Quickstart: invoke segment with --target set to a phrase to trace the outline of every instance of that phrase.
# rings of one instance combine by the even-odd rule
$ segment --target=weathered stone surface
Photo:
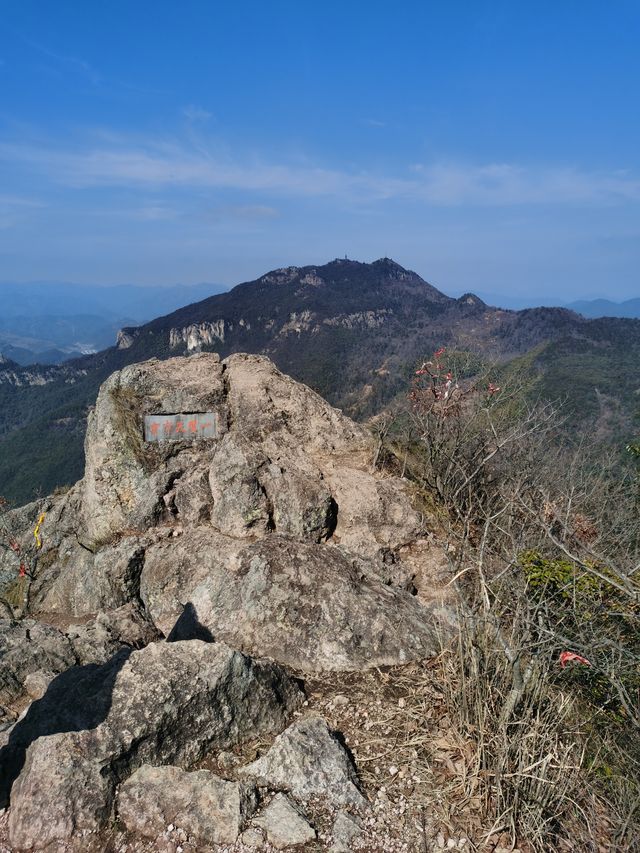
[[[141,597],[157,626],[167,635],[187,604],[192,603],[199,621],[215,638],[303,670],[350,669],[403,662],[428,656],[436,650],[434,624],[448,619],[447,602],[453,593],[443,580],[442,562],[415,544],[426,540],[423,520],[413,507],[406,482],[372,470],[373,442],[367,430],[349,420],[311,390],[282,374],[265,357],[236,354],[221,362],[216,355],[204,354],[132,365],[111,376],[102,387],[86,433],[86,476],[63,498],[51,504],[43,529],[47,565],[31,590],[35,612],[86,615],[118,608]],[[145,414],[214,411],[220,428],[218,437],[146,444],[142,435]],[[429,595],[416,599],[417,579]]]
[[[55,673],[50,670],[39,670],[29,674],[26,678],[24,684],[24,689],[31,699],[40,699],[46,692],[50,683],[55,677]]]
[[[14,847],[41,849],[56,839],[65,839],[78,830],[99,830],[112,812],[115,787],[142,763],[190,765],[212,748],[225,749],[249,736],[281,729],[288,714],[299,700],[299,691],[282,670],[271,664],[258,663],[224,645],[193,641],[151,644],[141,651],[119,653],[105,666],[92,665],[71,669],[54,679],[43,699],[32,704],[26,716],[13,728],[8,744],[0,754],[0,776],[7,787],[18,777],[11,791],[10,836]]]
[[[93,619],[83,624],[74,625],[64,630],[30,619],[18,621],[0,619],[0,703],[8,703],[25,695],[40,699],[52,678],[77,664],[104,663],[121,648],[137,649],[161,637],[157,629],[142,613],[137,605],[129,603],[114,611],[100,613]]]
[[[117,811],[129,831],[153,839],[162,834],[170,824],[180,828],[198,844],[234,844],[245,821],[254,813],[257,801],[255,788],[251,785],[223,780],[206,770],[187,772],[175,766],[154,767],[144,764],[120,788],[117,801]]]
[[[278,793],[260,815],[253,820],[254,824],[260,827],[265,831],[268,842],[278,849],[283,849],[290,846],[303,845],[316,839],[316,833],[309,823],[293,805],[287,797]]]
[[[309,717],[298,720],[277,737],[269,750],[264,756],[237,771],[238,777],[253,779],[260,785],[290,792],[299,799],[304,800],[314,796],[325,796],[333,805],[341,806],[348,805],[364,806],[366,802],[358,787],[358,782],[354,766],[344,748],[329,730],[325,721],[319,717]]]
[[[241,844],[249,848],[254,849],[263,847],[265,839],[265,836],[262,830],[258,827],[250,827],[241,834],[240,839]]]
[[[298,690],[279,667],[250,660],[243,653],[266,656],[297,671],[354,670],[424,658],[437,650],[435,623],[448,620],[447,566],[414,507],[406,482],[372,469],[372,436],[304,386],[281,374],[267,358],[237,354],[223,361],[211,354],[131,365],[110,377],[102,388],[87,428],[85,477],[65,494],[43,500],[14,515],[21,542],[32,544],[35,519],[44,511],[36,579],[29,590],[34,612],[60,626],[83,621],[64,630],[44,628],[45,640],[10,621],[8,694],[15,698],[26,686],[38,699],[0,741],[0,809],[11,787],[10,829],[12,846],[40,848],[84,831],[100,829],[113,814],[116,787],[132,793],[125,780],[142,765],[172,764],[189,789],[197,778],[182,772],[205,753],[219,754],[244,738],[282,730]],[[335,805],[364,804],[349,757],[323,721],[303,720],[279,737],[270,752],[245,770],[260,782],[299,797],[326,796]],[[143,434],[144,415],[215,412],[219,429],[217,437],[146,443]],[[174,795],[173,785],[158,786],[154,816],[162,811],[160,792]],[[22,707],[15,701],[6,718],[11,724]],[[0,564],[9,579],[16,566]],[[168,639],[157,643],[157,629]]]
[[[336,817],[332,830],[332,836],[333,842],[330,848],[330,853],[350,853],[353,849],[353,843],[362,833],[362,821],[357,817],[346,812],[340,812]]]
[[[30,674],[46,669],[54,673],[60,673],[77,662],[75,653],[69,639],[56,629],[29,619],[18,622],[7,620],[0,620],[0,703],[8,703],[23,693],[25,681]]]
[[[156,361],[130,366],[110,377],[102,387],[88,429],[86,443],[87,465],[84,479],[66,498],[80,510],[76,520],[79,541],[93,551],[133,529],[142,532],[149,526],[178,515],[186,525],[200,524],[212,511],[211,523],[224,532],[252,536],[274,529],[284,534],[315,540],[332,535],[346,547],[370,558],[382,548],[393,549],[415,538],[422,528],[418,514],[411,506],[403,481],[371,472],[372,441],[366,430],[349,420],[306,387],[283,375],[264,357],[235,354],[221,363],[216,355],[202,354],[193,357]],[[180,411],[214,410],[218,415],[221,437],[207,441],[146,445],[141,437],[144,414]],[[45,533],[51,535],[59,522],[52,518],[45,523]]]
[[[139,590],[139,577],[144,561],[145,546],[153,540],[152,536],[142,534],[127,536],[113,544],[106,544],[94,553],[81,545],[74,537],[63,540],[59,548],[55,565],[48,573],[47,582],[38,585],[32,596],[33,606],[42,612],[63,612],[75,616],[83,616],[103,610],[115,609],[136,598]]]
[[[358,669],[401,662],[429,656],[438,649],[433,629],[414,597],[367,574],[369,566],[365,561],[351,558],[335,546],[296,542],[274,534],[253,543],[221,535],[206,527],[185,532],[178,540],[165,540],[149,548],[141,578],[141,596],[155,624],[167,635],[188,601],[195,609],[199,621],[214,637],[248,653],[266,655],[283,664],[305,671]]]
[[[104,663],[119,650],[124,647],[139,649],[161,638],[160,633],[136,604],[130,602],[115,610],[98,613],[94,620],[68,628],[65,633],[72,643],[79,664]]]
[[[168,414],[193,411],[216,411],[221,432],[226,428],[224,370],[217,355],[197,355],[189,359],[153,360],[127,367],[111,376],[101,387],[95,407],[89,418],[85,444],[86,466],[81,488],[82,504],[81,537],[87,546],[94,547],[131,528],[141,531],[161,520],[164,509],[162,498],[185,471],[195,468],[197,458],[208,442],[198,443],[196,452],[192,443],[147,445],[143,442],[143,419],[146,414]]]

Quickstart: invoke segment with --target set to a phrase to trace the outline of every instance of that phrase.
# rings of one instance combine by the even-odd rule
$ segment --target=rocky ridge
[[[313,824],[313,804],[318,798],[331,809],[341,833],[357,834],[358,812],[368,808],[351,758],[322,718],[299,712],[305,695],[298,679],[331,671],[359,671],[423,660],[437,652],[437,635],[453,620],[445,558],[412,503],[405,481],[372,469],[373,448],[370,434],[261,356],[201,354],[128,366],[104,382],[87,426],[85,476],[67,492],[16,510],[10,520],[26,551],[36,518],[44,512],[36,576],[28,590],[30,620],[8,617],[0,627],[0,649],[5,648],[0,694],[5,710],[0,753],[11,850],[100,844],[114,815],[131,835],[158,841],[168,826],[180,826],[186,842],[204,850],[242,838],[265,850],[297,843],[322,843]],[[219,775],[223,753],[267,733],[278,735],[270,750]],[[180,418],[187,432],[161,441],[145,441],[144,416]],[[193,412],[215,417],[216,436],[204,438],[190,430]],[[15,579],[14,554],[2,551],[0,559],[0,583]],[[215,771],[196,768],[199,761],[218,754]]]

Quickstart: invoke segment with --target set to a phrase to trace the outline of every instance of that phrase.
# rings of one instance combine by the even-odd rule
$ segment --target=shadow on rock
[[[167,638],[166,642],[175,642],[189,640],[200,640],[206,642],[214,642],[214,636],[208,628],[200,623],[197,612],[192,602],[188,602],[184,607],[183,611],[173,627]]]
[[[32,703],[23,719],[19,720],[12,730],[7,744],[0,752],[0,808],[7,807],[12,786],[24,766],[27,749],[34,741],[43,736],[61,733],[94,729],[105,720],[111,707],[113,688],[118,674],[130,655],[132,649],[122,649],[103,665],[91,664],[73,667],[54,678],[42,698]]]

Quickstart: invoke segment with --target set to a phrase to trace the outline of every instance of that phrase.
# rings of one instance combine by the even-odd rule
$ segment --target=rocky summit
[[[64,494],[47,498],[7,514],[18,547],[28,550],[37,523],[40,545],[33,579],[23,581],[24,599],[0,623],[1,678],[0,761],[6,850],[103,850],[115,825],[132,849],[281,849],[298,844],[338,850],[366,824],[367,801],[354,763],[339,734],[307,706],[306,682],[327,673],[354,673],[426,660],[438,651],[438,638],[454,620],[446,560],[404,480],[375,469],[373,437],[308,388],[283,374],[265,356],[201,354],[129,365],[103,383],[87,428],[85,476]],[[15,587],[15,551],[1,551],[0,583]],[[320,801],[335,824],[334,834],[314,824],[314,809]],[[266,737],[271,749],[251,751],[250,744]]]

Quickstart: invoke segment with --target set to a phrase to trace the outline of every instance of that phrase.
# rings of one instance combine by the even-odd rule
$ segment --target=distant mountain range
[[[605,299],[581,300],[570,303],[567,307],[587,317],[607,317],[640,318],[640,298],[635,298],[620,302],[615,302]]]
[[[141,286],[127,285],[99,286],[54,282],[0,283],[0,353],[23,366],[34,364],[56,364],[105,349],[112,345],[120,328],[139,324],[226,290],[225,285],[204,283],[194,285],[156,286]],[[583,300],[556,306],[568,308],[587,317],[640,317],[640,298],[617,303],[605,299]],[[478,292],[478,297],[488,304],[516,310],[532,306],[532,302],[514,297]]]
[[[541,305],[567,308],[590,318],[605,317],[621,317],[640,318],[640,298],[635,298],[620,302],[615,302],[604,298],[588,299],[566,302],[559,299],[548,300],[545,296],[538,297],[534,294],[527,296],[510,295],[500,294],[478,290],[474,292],[488,304],[498,306],[512,310],[520,310],[530,307],[537,307]]]
[[[144,322],[160,314],[170,312],[183,305],[225,290],[224,285],[204,284],[171,287],[159,286],[97,286],[54,282],[10,283],[0,283],[0,352],[20,364],[55,364],[76,357],[101,350],[113,344],[118,329],[124,325]]]
[[[28,500],[37,488],[48,491],[58,484],[76,480],[82,473],[82,444],[87,407],[93,403],[100,383],[117,368],[152,357],[164,358],[212,349],[224,356],[236,351],[261,352],[270,356],[278,366],[357,418],[367,418],[407,388],[416,363],[440,346],[467,351],[495,364],[496,376],[508,379],[516,370],[532,397],[566,398],[568,423],[581,430],[588,422],[592,434],[623,437],[629,433],[631,413],[639,402],[640,319],[588,319],[565,308],[532,308],[516,311],[491,307],[471,293],[453,299],[387,257],[370,264],[338,259],[322,266],[286,267],[143,324],[126,326],[118,334],[118,344],[95,354],[49,367],[24,367],[7,360],[0,367],[0,490],[15,500]]]

